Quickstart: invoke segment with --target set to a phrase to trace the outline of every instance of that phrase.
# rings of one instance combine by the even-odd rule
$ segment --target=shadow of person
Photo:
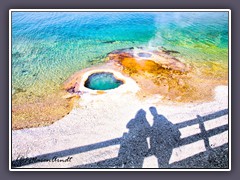
[[[146,113],[144,110],[140,109],[137,113],[134,119],[131,119],[128,123],[126,127],[129,129],[128,133],[124,133],[122,139],[118,156],[120,167],[125,168],[142,168],[144,159],[146,156],[148,152],[148,148],[147,137],[149,136],[150,126],[146,118]]]
[[[159,168],[170,168],[169,161],[171,157],[173,148],[176,147],[181,135],[179,130],[170,122],[167,119],[167,118],[162,115],[158,114],[158,113],[155,107],[150,107],[149,109],[153,117],[153,124],[151,129],[150,144],[150,154],[152,154],[156,156],[158,160],[158,164]]]

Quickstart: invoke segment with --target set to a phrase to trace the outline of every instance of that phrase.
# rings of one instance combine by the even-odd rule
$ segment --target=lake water
[[[62,83],[75,72],[88,67],[102,63],[107,54],[113,50],[138,46],[153,47],[162,46],[168,49],[180,52],[178,56],[184,59],[188,62],[194,62],[204,67],[212,66],[212,62],[227,72],[228,64],[228,12],[12,12],[12,94],[22,93],[26,101],[35,96],[39,97],[47,93],[52,93],[60,88]],[[18,98],[18,96],[12,98]]]
[[[163,46],[169,49],[179,51],[182,56],[193,61],[215,61],[227,64],[228,58],[228,12],[154,12],[91,12],[12,12],[12,85],[14,89],[27,89],[33,86],[46,89],[58,86],[72,74],[77,71],[95,64],[101,63],[108,52],[116,49],[142,45],[149,46]],[[39,91],[36,87],[35,91]]]

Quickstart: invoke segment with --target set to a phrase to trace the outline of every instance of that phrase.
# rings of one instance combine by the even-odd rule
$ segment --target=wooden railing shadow
[[[227,143],[218,147],[209,149],[208,150],[197,154],[193,156],[187,158],[183,160],[170,164],[170,168],[182,168],[191,167],[192,169],[196,168],[217,169],[221,168],[222,169],[228,169],[229,167],[229,158],[228,143]]]
[[[206,131],[203,125],[204,122],[223,116],[228,114],[228,109],[224,109],[208,115],[185,121],[174,125],[169,123],[169,121],[163,116],[154,111],[157,109],[153,107],[150,110],[158,123],[158,120],[165,121],[165,124],[160,126],[156,125],[151,126],[146,122],[145,115],[145,111],[139,110],[134,119],[130,120],[127,126],[129,129],[129,133],[123,135],[123,137],[88,145],[51,153],[50,153],[28,158],[20,158],[12,161],[12,168],[15,168],[37,163],[42,159],[51,159],[55,157],[59,158],[73,155],[115,145],[120,144],[120,149],[117,157],[93,163],[75,166],[69,168],[141,168],[143,164],[143,159],[153,155],[158,156],[159,161],[167,161],[162,167],[159,163],[159,168],[186,168],[209,167],[209,164],[212,164],[211,168],[220,168],[214,165],[214,158],[207,164],[201,164],[201,159],[207,157],[205,156],[220,158],[219,153],[224,152],[225,161],[222,163],[221,168],[228,168],[228,144],[212,149],[209,144],[208,137],[221,133],[228,130],[228,125],[225,125]],[[180,161],[170,164],[168,164],[172,151],[172,149],[177,147],[201,140],[202,138],[204,141],[206,151]],[[154,137],[159,137],[158,131],[161,126],[166,127],[172,127],[167,131],[163,131],[165,138],[172,131],[177,135],[172,136],[171,140],[166,140],[169,138],[162,139],[160,143],[152,137],[151,147],[159,147],[154,144],[165,144],[164,151],[168,148],[170,149],[162,159],[161,154],[163,149],[152,148],[151,150],[147,149],[146,138],[155,133]],[[178,139],[179,137],[178,129],[198,123],[201,130],[201,133],[187,137],[182,139]],[[157,127],[154,133],[154,126]],[[169,144],[170,141],[174,142]]]

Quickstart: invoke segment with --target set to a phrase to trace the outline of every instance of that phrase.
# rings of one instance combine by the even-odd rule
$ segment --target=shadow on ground
[[[14,168],[32,164],[56,157],[58,158],[65,157],[114,145],[120,144],[120,148],[117,157],[89,164],[75,166],[69,168],[142,168],[145,157],[155,156],[157,159],[159,168],[228,168],[228,143],[216,148],[211,148],[209,141],[209,137],[216,135],[228,130],[228,125],[224,125],[207,131],[204,127],[203,123],[228,114],[228,108],[202,117],[198,115],[195,119],[185,121],[177,124],[173,124],[164,116],[158,113],[155,107],[150,107],[149,110],[153,117],[153,124],[151,127],[146,118],[146,113],[142,108],[137,112],[134,118],[130,120],[126,126],[129,130],[128,133],[124,133],[122,137],[113,139],[106,141],[84,146],[79,147],[56,152],[42,155],[30,158],[22,158],[12,161],[12,168]],[[171,157],[173,149],[182,146],[195,142],[203,139],[206,151],[199,153],[195,155],[170,164],[169,161]],[[179,129],[199,123],[200,133],[184,138],[180,138],[181,134]]]

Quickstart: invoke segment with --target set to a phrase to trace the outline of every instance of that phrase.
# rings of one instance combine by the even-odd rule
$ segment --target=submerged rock
[[[15,58],[20,58],[24,56],[24,54],[19,52],[14,52],[16,53],[12,53],[12,57]]]
[[[21,71],[22,75],[26,75],[30,72],[27,70],[23,70]]]
[[[115,41],[104,41],[101,43],[111,44],[117,42]]]
[[[164,50],[162,51],[168,54],[173,53],[175,53],[179,54],[180,52],[172,50]]]
[[[25,92],[28,90],[21,88],[14,88],[14,94]]]

